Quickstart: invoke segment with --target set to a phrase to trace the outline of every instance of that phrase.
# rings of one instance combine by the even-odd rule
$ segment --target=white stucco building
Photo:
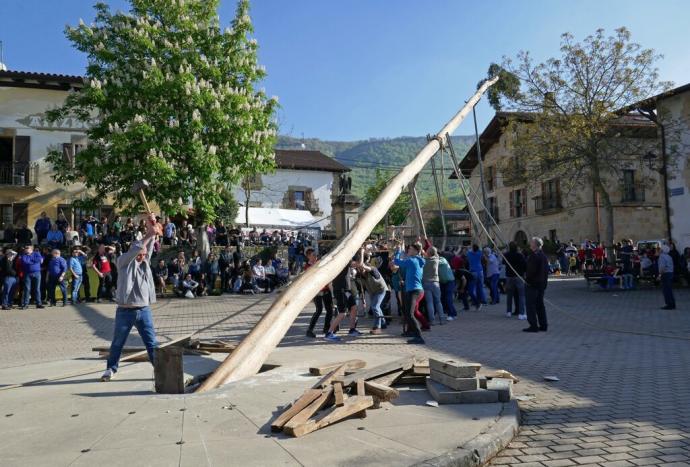
[[[336,160],[318,151],[309,150],[275,149],[276,169],[274,173],[257,176],[249,182],[237,187],[235,197],[241,205],[250,207],[250,224],[278,227],[285,224],[286,218],[281,223],[277,218],[275,224],[266,224],[252,220],[252,210],[256,220],[269,213],[266,209],[300,211],[309,212],[313,217],[313,227],[328,228],[331,223],[331,206],[334,189],[337,193],[339,176],[350,169]],[[238,218],[243,218],[243,210],[241,206]],[[249,198],[245,188],[249,188]],[[301,219],[305,216],[295,216]]]
[[[668,211],[671,236],[679,250],[690,246],[690,179],[690,82],[639,103],[633,107],[655,114],[661,135],[663,135],[667,177],[667,187]],[[653,162],[663,171],[664,165],[663,154],[659,154]]]

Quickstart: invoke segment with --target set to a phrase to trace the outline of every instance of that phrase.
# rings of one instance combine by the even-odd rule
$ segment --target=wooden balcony
[[[39,167],[37,163],[14,163],[10,164],[0,164],[0,186],[23,187],[28,187],[32,188],[38,186],[38,171]]]
[[[552,213],[557,212],[563,209],[562,202],[560,197],[555,195],[549,196],[538,196],[534,198],[535,204],[535,213],[543,215]]]

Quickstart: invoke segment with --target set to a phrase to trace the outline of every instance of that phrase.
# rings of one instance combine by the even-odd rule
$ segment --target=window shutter
[[[560,179],[556,179],[555,182],[555,187],[556,191],[555,196],[556,194],[556,201],[557,199],[560,203],[561,198],[560,181]]]
[[[510,202],[510,217],[516,217],[516,208],[515,203],[516,191],[511,191],[510,194],[509,198]]]
[[[305,193],[305,206],[307,210],[312,211],[317,210],[317,208],[313,192],[310,188]]]
[[[295,207],[295,194],[293,190],[289,190],[288,193],[289,209],[294,209]]]
[[[72,144],[68,143],[63,143],[63,161],[70,166],[74,167],[74,162],[75,148]]]
[[[541,195],[543,199],[545,199],[547,194],[546,189],[546,182],[542,182],[541,185]]]
[[[24,163],[28,164],[31,160],[30,153],[30,136],[15,136],[15,161],[19,163]]]
[[[528,207],[527,198],[527,194],[526,189],[521,189],[522,193],[521,197],[522,201],[522,213],[523,217],[528,215],[527,205]]]

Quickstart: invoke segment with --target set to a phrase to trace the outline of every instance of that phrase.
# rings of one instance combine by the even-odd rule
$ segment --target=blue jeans
[[[26,273],[24,279],[24,287],[23,306],[28,306],[30,301],[31,291],[33,291],[36,303],[36,305],[42,305],[41,296],[41,272]]]
[[[438,314],[439,320],[446,318],[441,301],[441,291],[439,282],[433,282],[425,281],[423,284],[428,315],[430,323],[434,321],[434,316]]]
[[[52,304],[56,303],[55,289],[58,287],[60,288],[63,298],[63,304],[65,304],[67,300],[66,284],[65,280],[59,281],[59,276],[54,276],[48,275],[47,286],[47,301]]]
[[[82,276],[73,276],[72,285],[72,304],[76,304],[79,300],[79,293],[82,281]]]
[[[673,293],[672,287],[673,281],[673,273],[664,273],[660,274],[662,290],[666,306],[674,308],[676,307],[675,299]]]
[[[507,312],[508,313],[512,314],[512,309],[514,298],[517,297],[517,313],[521,315],[525,314],[525,286],[520,277],[506,277],[506,290]]]
[[[451,281],[449,282],[440,284],[442,300],[442,304],[444,311],[446,311],[448,316],[453,317],[457,317],[457,312],[454,305],[454,301],[456,286],[456,281]]]
[[[500,295],[499,291],[498,286],[500,275],[498,274],[494,274],[489,277],[491,289],[490,289],[492,301],[495,305],[500,302]]]
[[[135,325],[146,347],[150,362],[153,364],[154,358],[154,348],[158,346],[154,329],[151,311],[148,306],[137,308],[125,308],[117,306],[114,327],[114,336],[110,348],[109,355],[107,361],[107,367],[115,372],[117,371],[121,353],[132,327]]]
[[[374,294],[370,294],[370,302],[371,308],[375,314],[374,327],[380,329],[386,327],[386,322],[381,308],[381,304],[385,296],[385,292],[386,291]]]
[[[486,299],[484,289],[484,276],[483,271],[472,271],[473,279],[468,286],[468,290],[470,297],[475,305],[475,306],[479,306],[481,304],[486,303]]]
[[[12,301],[15,290],[18,283],[18,280],[16,276],[7,276],[4,280],[4,286],[2,296],[2,306],[8,307],[12,305]]]

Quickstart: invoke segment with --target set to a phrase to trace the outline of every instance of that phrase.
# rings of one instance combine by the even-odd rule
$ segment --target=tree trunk
[[[263,315],[260,320],[234,351],[199,388],[197,392],[204,392],[223,384],[238,380],[256,374],[268,356],[280,342],[296,318],[302,310],[324,286],[331,282],[343,269],[404,190],[421,171],[429,160],[440,148],[439,141],[452,133],[477,103],[484,92],[499,79],[496,77],[484,83],[462,108],[422,150],[394,177],[372,205],[362,215],[348,233],[334,246],[332,250],[300,276],[283,292]]]
[[[613,258],[614,230],[614,212],[610,197],[601,179],[600,172],[594,164],[592,174],[592,180],[595,192],[599,194],[601,204],[606,215],[606,218],[604,222],[604,242],[607,248],[607,252],[609,258]]]
[[[245,226],[248,228],[250,226],[249,219],[249,209],[250,199],[251,193],[249,189],[245,189]]]

